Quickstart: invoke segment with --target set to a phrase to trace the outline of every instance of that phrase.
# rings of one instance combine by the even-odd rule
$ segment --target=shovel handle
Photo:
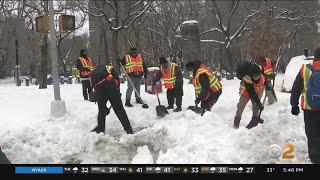
[[[161,104],[160,103],[159,95],[158,97],[158,92],[155,94],[157,95],[157,99],[160,107]]]

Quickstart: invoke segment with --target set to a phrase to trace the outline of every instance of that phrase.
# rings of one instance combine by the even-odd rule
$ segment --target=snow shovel
[[[202,117],[204,113],[204,109],[200,107],[197,106],[199,105],[194,105],[196,106],[190,106],[186,109],[188,109],[196,113],[196,114],[200,114]]]
[[[165,117],[167,113],[168,114],[169,114],[165,106],[164,106],[160,104],[160,100],[158,94],[158,92],[156,93],[159,105],[157,106],[156,107],[157,116],[161,118]]]
[[[148,107],[149,106],[145,103],[144,102],[139,94],[130,78],[125,70],[125,69],[121,63],[119,61],[119,63],[122,68],[128,79],[128,80],[132,86],[135,92],[139,97],[142,103],[142,108],[147,109]]]
[[[261,124],[265,123],[263,122],[265,121],[260,118],[261,116],[261,114],[263,110],[260,110],[258,116],[258,122],[256,122],[256,124],[254,126],[250,127],[249,126],[251,122],[250,120],[249,124],[245,127],[249,129],[250,129],[257,126],[259,123]],[[266,100],[267,94],[265,94],[262,104],[263,106]]]

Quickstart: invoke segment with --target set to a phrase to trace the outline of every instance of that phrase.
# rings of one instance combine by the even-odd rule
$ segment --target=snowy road
[[[211,164],[218,163],[310,163],[307,153],[307,147],[302,114],[297,117],[290,114],[291,107],[289,103],[290,94],[279,93],[283,75],[277,78],[276,87],[278,102],[270,106],[266,106],[262,114],[265,123],[250,130],[245,129],[251,118],[251,103],[246,107],[238,131],[232,128],[237,103],[239,99],[238,91],[239,85],[239,80],[223,81],[223,93],[211,112],[207,112],[203,117],[186,110],[175,114],[171,109],[168,116],[162,119],[157,118],[155,110],[157,103],[156,96],[142,92],[142,96],[149,105],[149,109],[142,109],[140,105],[136,105],[133,97],[134,108],[126,108],[132,127],[150,127],[131,135],[125,135],[120,123],[113,112],[107,117],[106,128],[106,135],[89,132],[96,126],[97,104],[82,100],[81,85],[61,85],[61,96],[66,102],[68,112],[64,117],[55,119],[50,118],[50,102],[53,98],[53,91],[52,86],[44,90],[40,90],[35,86],[23,87],[16,87],[9,79],[0,81],[0,145],[9,158],[14,163],[146,163],[166,163],[170,164],[187,163]],[[271,158],[267,151],[271,144],[283,145],[288,143],[295,144],[295,160],[283,160]],[[185,81],[183,101],[183,110],[194,103],[194,88]],[[159,97],[163,105],[167,104],[165,91]],[[122,84],[121,90],[124,98],[126,85]],[[124,133],[120,138],[113,138],[120,133]]]

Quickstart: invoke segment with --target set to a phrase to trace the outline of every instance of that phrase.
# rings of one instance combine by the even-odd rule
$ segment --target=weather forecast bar
[[[3,175],[23,174],[32,175],[72,175],[87,175],[91,174],[100,175],[106,175],[145,174],[149,175],[156,174],[166,174],[179,175],[183,174],[206,175],[212,176],[217,175],[226,175],[230,174],[237,175],[278,175],[293,174],[298,175],[318,173],[320,170],[320,166],[309,164],[261,164],[212,164],[177,164],[173,165],[167,164],[163,164],[159,165],[155,164],[138,164],[118,165],[114,164],[110,165],[106,164],[102,165],[96,164],[66,164],[62,165],[41,165],[43,166],[35,165],[36,166],[28,165],[0,165],[0,180]]]
[[[63,167],[15,167],[15,173],[18,174],[63,174]]]

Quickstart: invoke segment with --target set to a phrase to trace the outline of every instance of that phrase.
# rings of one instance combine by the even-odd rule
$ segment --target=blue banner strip
[[[63,174],[63,167],[15,167],[15,173],[18,174]]]

